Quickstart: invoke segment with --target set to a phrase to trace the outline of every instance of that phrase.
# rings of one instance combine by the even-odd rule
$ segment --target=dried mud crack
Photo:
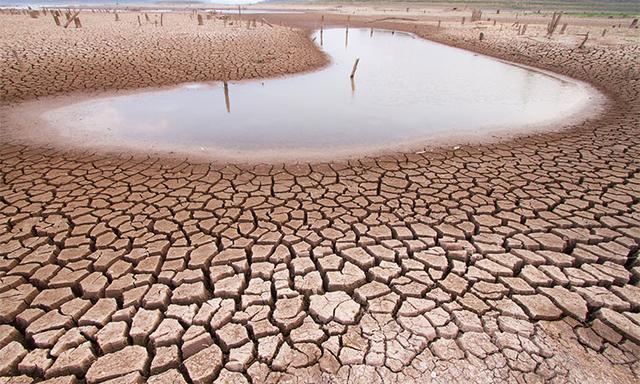
[[[0,148],[0,377],[0,382],[96,383],[389,382],[519,382],[632,383],[640,380],[640,212],[640,80],[637,75],[638,45],[571,47],[516,38],[476,40],[475,31],[419,29],[407,24],[381,24],[484,53],[556,71],[593,83],[612,99],[603,115],[566,131],[539,135],[501,143],[363,159],[346,163],[268,165],[198,164],[185,161],[83,153],[5,143]],[[5,102],[65,91],[64,81],[48,80],[38,87],[38,76],[17,78],[2,74],[0,91]],[[98,89],[106,85],[82,70],[76,76],[88,76],[84,87]],[[278,70],[255,64],[257,74],[276,75]],[[1,16],[7,23],[23,24],[24,16]],[[309,63],[291,67],[290,71],[308,69]],[[286,63],[279,47],[272,53]],[[279,33],[305,36],[284,28]],[[148,69],[153,82],[158,73]]]

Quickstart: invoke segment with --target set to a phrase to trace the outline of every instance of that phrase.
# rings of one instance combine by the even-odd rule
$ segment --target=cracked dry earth
[[[1,383],[92,383],[395,382],[634,383],[640,379],[640,265],[637,260],[640,237],[640,135],[639,79],[626,70],[637,64],[638,46],[572,48],[515,39],[488,40],[480,44],[469,34],[453,30],[425,36],[504,58],[517,51],[527,53],[513,58],[590,81],[613,100],[602,116],[564,132],[543,134],[502,143],[364,159],[344,163],[243,166],[72,152],[5,142],[0,150],[0,364]]]
[[[35,97],[77,91],[137,88],[207,80],[234,80],[286,75],[320,67],[328,62],[325,55],[317,50],[304,32],[275,25],[271,27],[258,21],[248,26],[245,21],[202,18],[204,25],[199,26],[193,14],[165,13],[160,28],[158,14],[149,14],[149,22],[141,15],[142,27],[138,26],[136,13],[120,13],[118,23],[112,14],[83,13],[79,15],[83,25],[81,29],[56,27],[50,14],[33,19],[15,15],[0,15],[0,74],[0,100],[7,101],[25,100]]]

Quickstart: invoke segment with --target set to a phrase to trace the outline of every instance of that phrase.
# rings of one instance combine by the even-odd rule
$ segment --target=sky
[[[140,3],[147,3],[152,4],[158,2],[158,0],[77,0],[0,0],[0,6],[14,6],[25,7],[30,6],[34,7],[58,5],[92,4],[117,4]],[[227,5],[231,4],[235,5],[240,4],[253,4],[263,1],[261,0],[197,0],[202,3],[213,4],[223,4]],[[169,0],[174,3],[180,3],[180,0]],[[194,1],[186,1],[190,3]],[[165,0],[163,2],[169,2]]]

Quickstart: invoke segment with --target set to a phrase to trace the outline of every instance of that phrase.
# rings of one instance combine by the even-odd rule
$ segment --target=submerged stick
[[[230,113],[230,101],[229,94],[228,85],[227,81],[225,81],[223,82],[224,86],[223,85],[224,91],[225,101],[227,112]]]
[[[357,58],[354,63],[350,76],[351,79],[353,79],[355,75],[359,62],[359,58]]]
[[[348,47],[349,31],[348,26],[346,27],[345,40],[345,47]]]

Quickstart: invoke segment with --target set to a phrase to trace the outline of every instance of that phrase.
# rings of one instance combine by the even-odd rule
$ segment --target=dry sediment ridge
[[[0,148],[0,336],[0,374],[24,381],[70,375],[91,383],[119,378],[115,382],[241,382],[309,381],[342,382],[528,382],[633,383],[640,379],[640,267],[637,260],[640,237],[640,99],[640,78],[627,69],[637,67],[637,45],[575,47],[512,37],[498,39],[488,32],[480,43],[474,30],[422,28],[396,22],[379,26],[404,29],[457,46],[559,72],[593,83],[612,99],[603,115],[566,131],[537,135],[508,142],[363,159],[346,163],[269,165],[195,164],[184,161],[70,152],[6,143]]]

